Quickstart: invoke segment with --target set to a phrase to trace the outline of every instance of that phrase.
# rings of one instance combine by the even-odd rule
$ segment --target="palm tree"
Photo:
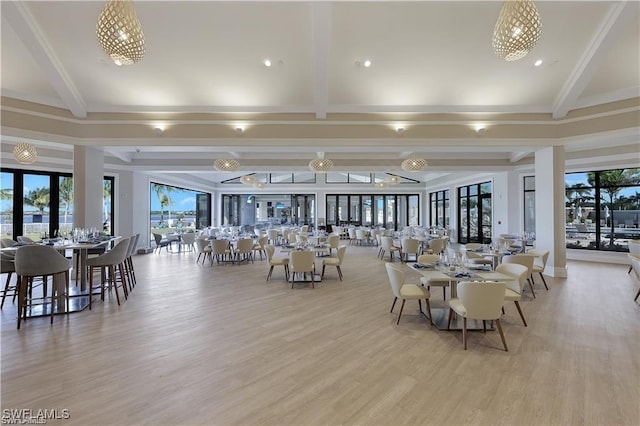
[[[28,205],[32,206],[38,209],[40,214],[43,214],[45,208],[49,207],[50,201],[50,189],[46,187],[42,187],[34,190],[29,191],[24,197],[24,203]]]
[[[565,193],[567,200],[567,207],[572,207],[573,209],[571,214],[572,220],[575,216],[575,212],[585,206],[586,202],[594,198],[590,195],[591,188],[582,183],[577,183],[571,186],[566,186]]]
[[[601,196],[605,194],[608,196],[608,203],[610,214],[610,237],[609,246],[613,248],[615,237],[615,233],[614,211],[618,201],[616,197],[625,186],[640,183],[640,169],[619,169],[617,170],[610,170],[598,172]],[[590,185],[595,185],[596,177],[596,172],[588,172],[588,181]]]
[[[156,194],[160,203],[161,212],[160,210],[161,216],[159,224],[160,225],[162,225],[164,219],[163,215],[164,213],[164,209],[163,196],[167,196],[166,195],[167,186],[159,184],[153,183],[151,185],[152,190],[156,193]]]
[[[160,199],[161,211],[161,218],[160,223],[164,222],[163,221],[163,216],[164,208],[165,206],[169,206],[171,203],[171,201],[169,197],[165,194],[163,194]]]
[[[107,211],[107,204],[110,199],[111,199],[112,193],[112,184],[111,180],[105,179],[103,182],[103,216],[104,214],[103,222],[105,222],[109,221],[109,216],[110,212]]]
[[[59,194],[60,202],[64,204],[64,222],[66,225],[70,206],[73,202],[73,177],[63,177],[60,182],[59,189]]]

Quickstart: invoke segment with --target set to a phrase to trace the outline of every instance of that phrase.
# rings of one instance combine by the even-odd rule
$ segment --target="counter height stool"
[[[50,321],[52,325],[55,308],[57,302],[60,313],[64,307],[64,312],[68,312],[69,304],[69,273],[70,265],[69,260],[52,247],[45,245],[27,245],[19,249],[15,255],[15,270],[20,279],[18,286],[18,305],[17,326],[19,330],[22,318],[26,320],[27,309],[30,301],[27,292],[35,277],[53,275],[53,280],[50,313]],[[43,294],[43,299],[46,304],[46,294]]]
[[[124,264],[128,255],[130,238],[126,238],[119,241],[114,248],[99,256],[87,260],[87,266],[89,269],[89,310],[92,306],[92,299],[94,287],[93,283],[95,268],[99,269],[101,273],[101,282],[99,287],[100,291],[101,299],[104,300],[105,288],[110,292],[113,287],[115,291],[118,305],[120,305],[120,299],[118,291],[118,282],[120,282],[120,286],[123,290],[125,301],[128,297],[127,280]]]

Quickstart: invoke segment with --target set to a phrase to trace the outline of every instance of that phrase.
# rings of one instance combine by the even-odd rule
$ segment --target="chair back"
[[[347,246],[345,245],[341,245],[337,250],[337,258],[339,259],[338,264],[339,265],[341,265],[343,261],[347,248]]]
[[[303,225],[300,232],[303,233],[308,233],[309,227],[308,225]]]
[[[268,229],[267,232],[268,239],[275,244],[277,242],[278,238],[278,231],[275,229]]]
[[[338,248],[340,242],[340,238],[339,235],[337,235],[333,234],[335,235],[330,235],[327,240],[328,246],[330,248]]]
[[[348,234],[350,239],[357,239],[357,235],[356,230],[355,228],[348,228]]]
[[[314,272],[314,258],[315,254],[311,251],[292,251],[290,254],[290,268],[291,272]]]
[[[382,248],[386,251],[390,251],[393,246],[393,238],[388,236],[382,236],[381,239]]]
[[[97,257],[91,258],[87,260],[87,265],[94,266],[100,266],[117,265],[123,262],[126,258],[128,254],[129,248],[129,243],[131,238],[126,238],[119,241],[112,249],[101,255]]]
[[[515,255],[506,255],[502,257],[502,263],[505,264],[513,263],[522,265],[526,266],[528,270],[528,274],[527,276],[531,275],[533,267],[534,258],[535,256],[527,254],[519,254]]]
[[[417,263],[421,264],[422,265],[427,265],[434,264],[440,260],[440,259],[439,255],[431,254],[424,254],[426,255],[422,255],[417,258]]]
[[[390,285],[393,293],[396,298],[401,298],[400,290],[404,284],[405,278],[404,272],[391,263],[387,263],[385,264],[389,280]]]
[[[229,243],[227,240],[223,239],[217,239],[212,241],[212,254],[216,255],[219,254],[226,254],[226,252],[229,248]]]
[[[18,243],[15,241],[9,238],[2,238],[0,241],[0,248],[10,247]]]
[[[358,240],[363,240],[366,238],[365,233],[365,231],[361,229],[356,229],[355,232],[357,241]]]
[[[17,236],[17,242],[24,244],[34,244],[35,242],[35,241],[28,237],[22,236]]]
[[[26,245],[17,250],[14,258],[15,266],[15,272],[21,276],[38,276],[49,275],[70,270],[70,261],[51,246],[39,245]]]
[[[195,240],[195,233],[190,232],[188,233],[182,234],[182,236],[181,236],[183,244],[194,244]]]
[[[535,256],[534,259],[534,265],[539,267],[543,269],[543,271],[545,267],[549,256],[549,250],[534,249],[530,249],[526,254]]]
[[[6,254],[7,253],[0,253],[0,272],[3,273],[15,272],[15,267],[14,256]]]
[[[297,234],[293,232],[292,231],[289,235],[289,239],[288,240],[289,244],[296,244],[297,240]]]
[[[241,239],[237,242],[236,251],[239,253],[249,253],[252,251],[253,247],[253,240],[249,238],[244,238],[246,239]]]
[[[209,244],[208,240],[199,238],[195,241],[197,253],[202,254],[200,253],[204,253],[206,248]]]
[[[410,238],[402,238],[401,240],[401,244],[402,252],[405,253],[417,253],[419,250],[420,245],[420,241],[416,239]]]
[[[640,255],[633,254],[629,253],[628,256],[631,262],[631,266],[634,271],[635,274],[637,279],[640,280]]]
[[[446,240],[441,238],[436,238],[429,241],[429,248],[432,252],[434,254],[439,254],[443,252],[445,247]]]
[[[135,235],[132,235],[128,240],[128,247],[126,257],[130,257],[132,256],[135,249],[136,238]]]
[[[264,247],[264,251],[265,250],[268,262],[271,262],[274,254],[275,253],[275,249],[273,245],[265,245]]]
[[[628,245],[629,253],[633,254],[640,255],[640,240],[634,240],[630,239],[629,241],[628,239]]]
[[[508,281],[506,284],[508,288],[520,294],[525,286],[528,272],[528,270],[526,266],[520,264],[510,263],[505,264],[501,264],[496,268],[496,272],[504,274],[512,277],[515,279],[512,281]]]
[[[153,236],[156,244],[157,245],[159,246],[162,240],[162,234],[152,233]]]
[[[506,282],[461,282],[457,284],[457,291],[458,297],[466,309],[465,317],[474,319],[485,320],[494,320],[500,318],[505,296]]]
[[[478,243],[468,243],[464,245],[464,249],[467,251],[471,251],[478,250],[482,247],[482,244]]]
[[[265,235],[259,238],[257,244],[261,247],[259,248],[264,249],[268,239],[269,238]]]

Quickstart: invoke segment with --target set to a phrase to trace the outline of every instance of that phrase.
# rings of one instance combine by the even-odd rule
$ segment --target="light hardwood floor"
[[[282,268],[276,268],[271,281],[265,282],[268,266],[266,260],[247,265],[195,265],[195,254],[149,254],[134,257],[139,285],[119,308],[114,299],[96,303],[93,310],[56,318],[52,327],[47,318],[29,319],[18,332],[15,327],[15,307],[9,300],[2,311],[1,386],[2,408],[68,409],[72,418],[58,423],[85,425],[181,424],[234,425],[336,425],[340,424],[411,425],[503,424],[508,425],[640,425],[640,334],[640,305],[632,301],[639,284],[624,266],[569,261],[569,279],[546,278],[551,290],[546,291],[538,278],[536,300],[527,292],[522,305],[529,327],[524,327],[512,303],[507,303],[503,326],[510,352],[503,351],[498,332],[471,332],[468,351],[463,350],[460,332],[437,331],[417,312],[417,303],[408,300],[400,325],[389,311],[393,299],[383,262],[376,259],[377,248],[350,246],[343,262],[344,282],[339,282],[335,268],[327,268],[325,280],[314,288],[284,283]],[[431,300],[442,300],[440,289],[435,289]],[[418,280],[415,270],[407,275]]]

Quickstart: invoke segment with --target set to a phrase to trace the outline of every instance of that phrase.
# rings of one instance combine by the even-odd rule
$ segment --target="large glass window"
[[[221,219],[222,226],[242,226],[262,228],[279,225],[312,225],[315,221],[315,195],[310,194],[222,194]]]
[[[640,239],[640,169],[634,168],[624,169],[571,173],[565,174],[566,202],[565,206],[566,226],[566,248],[620,251],[628,251],[628,239]]]
[[[73,190],[73,178],[71,174],[65,173],[17,170],[13,169],[2,169],[1,178],[1,184],[2,194],[0,202],[2,237],[14,238],[21,235],[34,239],[39,239],[45,235],[68,235],[74,227],[73,212],[74,195]],[[112,234],[114,210],[113,177],[104,177],[102,200],[103,212],[103,231]]]
[[[485,182],[483,183],[470,185],[458,188],[458,242],[465,244],[470,242],[491,243],[492,229],[492,182]]]
[[[449,226],[449,191],[446,190],[439,191],[430,193],[430,220],[429,222],[430,226],[447,227]]]
[[[524,192],[523,212],[524,214],[524,232],[529,233],[535,233],[535,176],[525,176],[523,180]]]
[[[164,234],[175,231],[181,231],[194,230],[200,226],[208,226],[210,223],[210,206],[205,206],[203,202],[198,203],[198,198],[210,199],[210,194],[183,188],[151,182],[150,187],[150,227],[153,233]]]
[[[387,195],[352,195],[330,194],[326,196],[327,216],[327,224],[336,225],[373,226],[384,227],[388,229],[400,230],[406,226],[416,226],[420,224],[419,194],[407,195],[403,194]]]

